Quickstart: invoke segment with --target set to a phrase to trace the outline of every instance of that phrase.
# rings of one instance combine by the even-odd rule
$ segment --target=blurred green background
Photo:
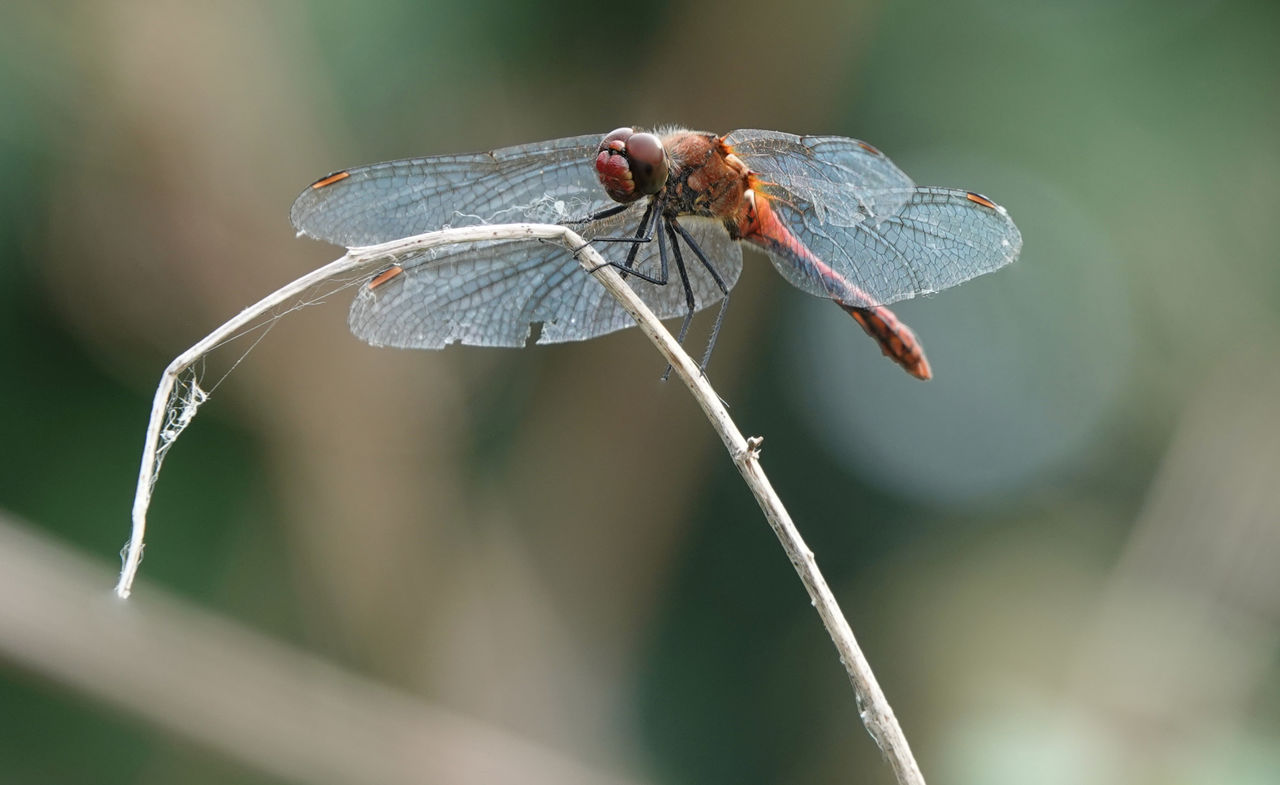
[[[920,183],[968,187],[1007,205],[1025,238],[1014,267],[898,310],[926,345],[937,379],[922,385],[899,371],[836,309],[789,288],[760,256],[749,256],[709,374],[745,433],[765,435],[764,465],[824,568],[932,783],[1272,783],[1280,781],[1280,220],[1280,11],[1275,4],[1203,0],[649,3],[471,3],[6,3],[0,15],[0,509],[8,558],[55,577],[48,591],[8,570],[0,656],[0,781],[31,783],[509,782],[486,767],[535,749],[588,770],[643,783],[890,783],[834,653],[794,574],[710,428],[638,330],[580,344],[516,350],[399,351],[366,347],[345,331],[346,296],[282,319],[219,386],[164,467],[136,598],[123,608],[109,599],[153,387],[168,360],[244,306],[339,253],[293,235],[287,211],[298,190],[326,172],[360,163],[667,123],[723,132],[744,126],[853,136],[875,143]],[[306,679],[297,714],[239,667],[248,635],[288,645],[281,673]],[[151,619],[202,642],[165,671],[155,640],[125,656],[110,633]],[[388,718],[438,710],[461,720],[458,739]],[[250,348],[251,337],[223,349],[203,371],[208,389]],[[361,756],[389,744],[408,756],[401,769],[364,770]],[[357,702],[395,731],[352,735]],[[196,682],[228,700],[183,702],[183,685]],[[69,622],[55,599],[86,611],[61,639],[44,634]],[[527,766],[520,780],[565,783],[554,767]],[[258,727],[291,731],[293,748]],[[353,677],[362,690],[328,692]]]

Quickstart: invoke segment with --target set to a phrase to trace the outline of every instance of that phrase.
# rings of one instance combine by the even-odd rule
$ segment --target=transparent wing
[[[471,154],[439,156],[388,162],[351,169],[322,178],[299,195],[290,211],[293,225],[302,234],[347,247],[379,243],[449,227],[486,223],[527,222],[556,223],[582,217],[611,204],[596,180],[592,163],[601,135],[585,135]]]
[[[880,151],[861,141],[838,137],[802,137],[771,131],[744,130],[731,133],[725,139],[761,180],[761,189],[785,225],[807,248],[859,292],[866,305],[878,305],[944,289],[999,268],[1016,259],[1021,247],[1021,235],[1004,209],[981,196],[962,190],[917,186]],[[831,276],[792,256],[771,252],[769,256],[780,273],[792,284],[816,296],[832,297]]]
[[[770,190],[783,192],[812,207],[820,220],[845,225],[893,214],[903,206],[905,194],[915,187],[913,181],[876,148],[862,141],[844,137],[802,136],[773,131],[748,129],[734,131],[726,136],[726,141]]]
[[[409,348],[438,348],[455,343],[482,346],[525,346],[533,324],[542,324],[538,343],[555,343],[587,339],[634,325],[634,321],[605,290],[562,246],[525,241],[503,242],[442,249],[396,260],[403,272],[377,287],[362,286],[349,313],[349,327],[356,336],[372,344]],[[691,233],[729,287],[736,281],[741,269],[740,248],[718,221],[683,217],[681,224]],[[672,256],[668,283],[663,287],[629,276],[629,284],[661,318],[681,316],[686,312],[685,294]],[[698,310],[718,301],[723,296],[712,277],[682,243],[682,251]],[[582,232],[587,238],[634,234],[645,206],[638,204],[619,215],[596,222]],[[639,248],[635,269],[657,278],[660,266],[657,237]],[[623,263],[631,244],[601,243],[596,246],[608,260]]]

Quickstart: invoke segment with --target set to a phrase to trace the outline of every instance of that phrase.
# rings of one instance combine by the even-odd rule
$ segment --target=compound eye
[[[637,193],[648,195],[658,193],[665,185],[668,174],[668,166],[667,157],[662,142],[656,135],[648,133],[633,133],[626,141],[626,153],[631,165],[631,171]]]
[[[599,146],[599,150],[603,151],[606,149],[625,150],[627,140],[634,134],[634,130],[629,127],[621,127],[611,132],[605,136]]]
[[[655,135],[647,133],[636,133],[631,127],[621,127],[607,134],[599,144],[594,165],[599,180],[608,195],[614,200],[624,204],[633,202],[644,196],[658,193],[665,185],[668,172],[667,158],[661,142]]]

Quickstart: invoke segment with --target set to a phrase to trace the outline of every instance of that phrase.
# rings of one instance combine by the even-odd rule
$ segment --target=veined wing
[[[845,137],[819,136],[800,136],[774,131],[748,129],[733,131],[724,139],[766,186],[765,190],[784,194],[816,212],[820,220],[839,225],[848,225],[893,214],[904,204],[904,193],[915,187],[913,181],[876,148],[865,142]]]
[[[291,209],[291,221],[300,233],[346,247],[379,243],[449,227],[490,223],[533,222],[556,223],[582,217],[611,204],[597,181],[591,164],[601,135],[585,135],[470,154],[437,156],[388,162],[345,170],[321,179],[301,193]]]
[[[867,305],[880,305],[948,288],[1013,262],[1021,249],[1021,235],[1004,209],[984,197],[963,190],[915,186],[907,176],[874,147],[856,140],[836,137],[801,137],[770,131],[735,131],[725,139],[761,179],[761,189],[784,224],[810,251],[863,293]],[[769,252],[776,268],[792,284],[816,296],[832,297],[831,278],[792,257]]]
[[[533,324],[542,324],[538,343],[555,343],[587,339],[634,325],[634,320],[562,246],[528,241],[499,241],[444,249],[394,260],[403,271],[378,286],[362,285],[350,310],[349,325],[354,335],[372,344],[409,348],[438,348],[455,343],[483,346],[525,346]],[[719,221],[686,217],[680,222],[693,236],[729,286],[734,285],[741,269],[740,250]],[[669,282],[663,287],[629,276],[628,283],[662,319],[686,313],[685,293],[669,247]],[[682,251],[697,310],[720,300],[722,296],[712,277],[683,244]],[[619,215],[601,220],[581,230],[585,237],[633,235],[645,208],[640,202]],[[635,269],[657,278],[660,266],[657,237],[639,247]],[[623,263],[631,244],[602,242],[595,247],[610,261]]]

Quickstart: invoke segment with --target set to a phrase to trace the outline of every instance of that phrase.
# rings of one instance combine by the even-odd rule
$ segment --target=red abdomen
[[[782,264],[790,264],[815,274],[823,283],[830,298],[854,318],[867,333],[879,343],[883,352],[916,378],[924,380],[931,378],[931,370],[922,348],[914,333],[886,307],[875,304],[871,297],[815,255],[781,220],[771,206],[768,197],[751,188],[744,195],[739,215],[730,222],[730,231],[737,238],[756,245],[768,252]]]

